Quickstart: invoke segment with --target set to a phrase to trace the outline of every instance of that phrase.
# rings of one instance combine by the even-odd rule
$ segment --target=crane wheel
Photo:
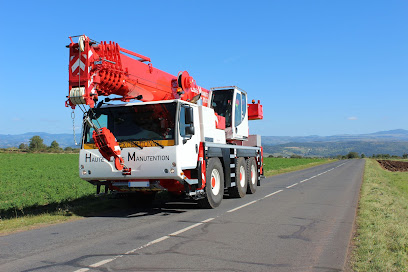
[[[222,164],[218,158],[210,158],[207,163],[206,170],[206,183],[205,187],[206,197],[202,199],[198,200],[199,206],[203,208],[215,208],[220,205],[223,198],[224,190],[224,176]]]
[[[230,187],[229,189],[229,193],[230,197],[238,198],[242,198],[246,195],[247,189],[247,183],[248,179],[246,178],[247,174],[247,165],[245,159],[241,157],[237,159],[237,163],[235,167],[235,176],[236,186],[234,187]]]
[[[249,158],[247,161],[247,179],[248,184],[247,193],[249,194],[253,194],[256,192],[258,179],[258,174],[256,160],[253,158]]]

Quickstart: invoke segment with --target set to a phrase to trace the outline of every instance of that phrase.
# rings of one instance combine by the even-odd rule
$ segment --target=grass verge
[[[266,177],[284,173],[296,171],[308,168],[319,165],[330,163],[335,161],[334,159],[318,158],[271,158],[267,157],[269,158],[264,158],[264,174]]]
[[[354,244],[350,260],[350,268],[354,271],[407,271],[408,263],[408,172],[390,172],[382,168],[375,160],[367,159],[364,176],[364,180],[361,191],[357,220],[357,227],[356,234],[353,240]]]

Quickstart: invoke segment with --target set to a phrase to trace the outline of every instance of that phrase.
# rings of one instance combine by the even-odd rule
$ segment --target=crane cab
[[[227,140],[247,140],[249,127],[248,126],[247,94],[247,93],[236,86],[229,86],[223,87],[211,88],[210,101],[210,107],[213,108],[216,114],[225,118],[225,131]]]

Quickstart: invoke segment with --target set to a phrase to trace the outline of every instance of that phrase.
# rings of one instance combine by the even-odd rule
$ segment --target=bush
[[[350,159],[359,158],[360,157],[358,153],[356,152],[350,152],[347,154],[347,158]]]
[[[43,143],[43,139],[39,136],[34,136],[30,139],[29,146],[29,150],[32,152],[44,151],[46,148],[45,144]]]
[[[22,143],[19,145],[19,149],[22,150],[27,150],[28,149],[28,145],[24,143]]]

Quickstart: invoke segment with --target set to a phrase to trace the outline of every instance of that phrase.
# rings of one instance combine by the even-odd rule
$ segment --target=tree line
[[[45,145],[42,138],[39,136],[34,136],[29,140],[29,144],[21,143],[18,148],[20,151],[31,152],[48,152],[52,153],[69,152],[76,152],[74,153],[80,152],[78,148],[67,147],[63,149],[60,147],[58,142],[54,140],[49,146]],[[350,152],[345,155],[338,155],[333,158],[340,159],[348,159],[361,158],[365,158],[366,156],[364,153],[360,154],[356,152]],[[387,154],[373,154],[370,158],[390,159],[391,158],[399,158],[408,159],[408,153],[404,153],[402,156],[398,156]],[[300,155],[292,154],[289,158],[305,158]],[[282,158],[284,156],[275,156],[278,158]],[[274,157],[272,154],[267,157]]]
[[[79,149],[77,149],[70,147],[62,148],[60,147],[58,142],[54,140],[55,141],[51,142],[50,146],[45,145],[43,139],[39,136],[34,136],[30,139],[28,144],[24,143],[21,143],[18,148],[20,151],[31,152],[48,152],[52,153],[71,152],[79,152]]]

